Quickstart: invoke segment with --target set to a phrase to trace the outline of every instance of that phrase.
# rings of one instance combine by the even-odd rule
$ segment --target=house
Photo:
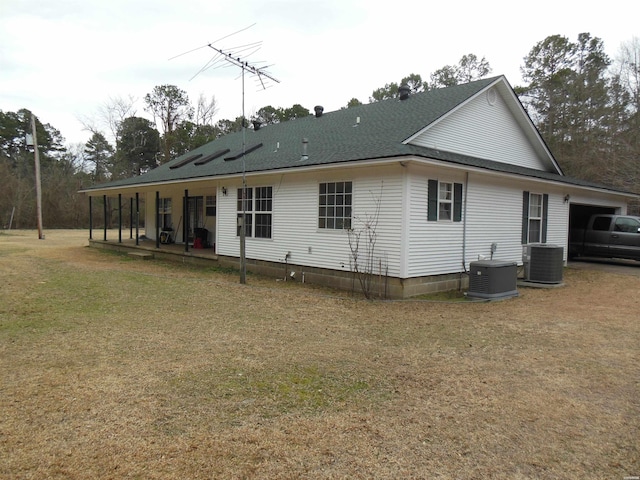
[[[404,88],[398,98],[327,113],[316,106],[315,115],[226,135],[142,175],[95,186],[82,190],[91,197],[143,199],[147,206],[144,221],[146,236],[155,241],[155,251],[169,248],[159,241],[164,234],[185,247],[184,255],[210,254],[220,265],[237,265],[245,257],[247,270],[279,275],[296,271],[297,279],[349,288],[353,285],[353,270],[366,271],[392,297],[403,297],[464,286],[471,261],[486,258],[522,263],[523,244],[545,243],[563,246],[565,262],[571,223],[582,222],[592,212],[626,213],[627,203],[637,195],[565,176],[505,78],[500,76],[412,95]],[[241,253],[241,218],[245,219],[244,257]],[[105,239],[91,241],[94,246],[111,242]],[[243,181],[246,186],[246,199],[241,201]],[[193,245],[212,248],[193,251]]]

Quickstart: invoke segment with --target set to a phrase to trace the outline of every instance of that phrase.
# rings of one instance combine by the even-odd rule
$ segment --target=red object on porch
[[[201,249],[203,248],[202,241],[200,238],[195,238],[194,241],[193,248],[196,249]]]

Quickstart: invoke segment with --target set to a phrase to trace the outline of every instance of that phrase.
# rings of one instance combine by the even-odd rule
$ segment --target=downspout
[[[468,189],[469,177],[469,173],[467,170],[465,177],[464,195],[463,216],[463,225],[462,248],[462,263],[464,274],[468,274],[466,267],[466,239],[467,217],[467,207]]]

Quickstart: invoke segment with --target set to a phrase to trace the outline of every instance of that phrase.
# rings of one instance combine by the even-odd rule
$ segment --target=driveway
[[[590,269],[604,271],[611,273],[615,273],[640,277],[640,261],[617,259],[589,257],[581,257],[578,259],[572,259],[567,263],[568,268],[585,269]]]

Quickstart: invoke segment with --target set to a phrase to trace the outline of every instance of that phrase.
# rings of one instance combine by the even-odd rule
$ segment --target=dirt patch
[[[590,270],[566,269],[564,287],[550,290],[520,289],[520,297],[493,303],[427,302],[423,301],[371,302],[303,285],[252,276],[241,286],[234,274],[133,259],[88,248],[87,232],[49,231],[43,241],[33,232],[0,233],[0,369],[0,475],[5,478],[618,478],[639,474],[640,370],[638,359],[640,278]]]

